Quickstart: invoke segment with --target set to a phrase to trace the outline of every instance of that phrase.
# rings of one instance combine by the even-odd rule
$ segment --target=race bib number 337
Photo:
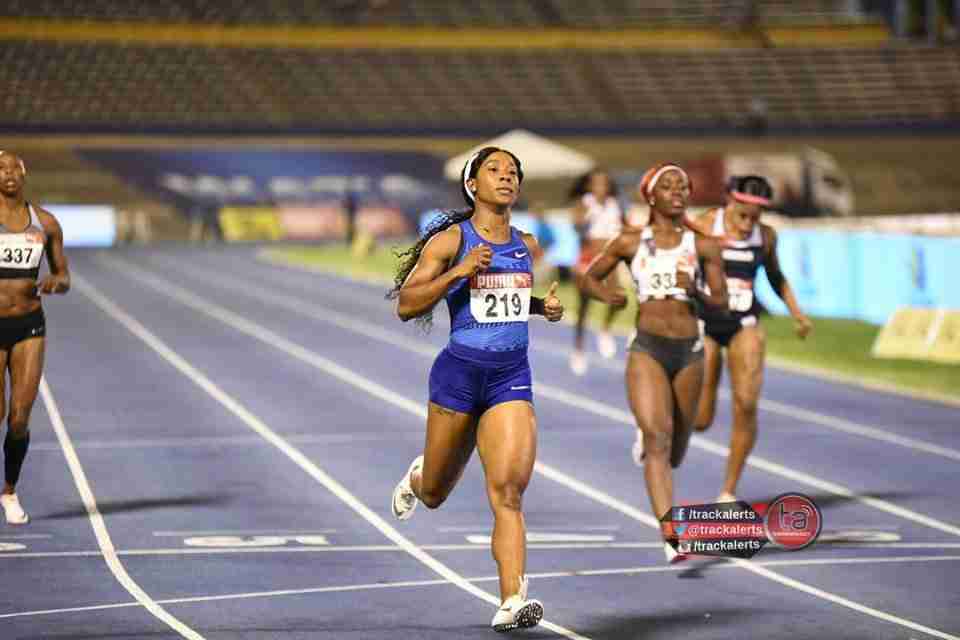
[[[486,273],[474,275],[470,281],[470,310],[475,320],[480,323],[515,322],[524,322],[528,321],[533,278],[530,273],[520,272]]]
[[[42,256],[43,246],[42,242],[37,242],[23,234],[11,234],[0,239],[0,267],[19,269],[34,269],[38,267]]]

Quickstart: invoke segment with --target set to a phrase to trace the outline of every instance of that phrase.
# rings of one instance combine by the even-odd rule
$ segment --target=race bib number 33
[[[475,320],[480,323],[517,322],[527,322],[529,314],[533,277],[530,273],[520,272],[475,274],[470,281],[470,310]]]
[[[677,278],[678,262],[675,257],[667,256],[653,256],[647,258],[643,266],[644,277],[643,282],[643,296],[650,298],[663,298],[684,293],[677,286]]]

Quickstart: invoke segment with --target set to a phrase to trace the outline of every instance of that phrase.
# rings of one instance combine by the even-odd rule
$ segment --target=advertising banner
[[[111,246],[115,243],[117,228],[116,210],[111,206],[101,205],[42,204],[41,207],[55,216],[60,224],[63,232],[65,247],[102,247]]]
[[[326,150],[252,147],[223,149],[129,149],[101,148],[79,149],[77,153],[143,190],[172,203],[185,212],[207,207],[254,206],[275,206],[279,203],[309,205],[335,200],[344,201],[351,199],[358,205],[387,204],[405,211],[419,211],[429,206],[444,206],[458,201],[455,186],[443,179],[443,158],[426,153],[413,152]]]

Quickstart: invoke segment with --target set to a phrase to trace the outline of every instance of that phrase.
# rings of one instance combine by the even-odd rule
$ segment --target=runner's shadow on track
[[[706,610],[699,610],[693,605],[682,611],[666,611],[654,614],[601,618],[596,618],[577,625],[577,630],[587,636],[597,638],[636,639],[653,636],[662,637],[679,637],[692,633],[703,632],[712,627],[711,631],[716,634],[718,626],[729,627],[731,631],[730,637],[738,637],[742,628],[743,620],[754,614],[755,610],[748,607],[738,608],[721,608],[711,607],[708,618]]]
[[[198,495],[178,497],[151,499],[143,499],[112,502],[108,501],[98,503],[98,510],[102,515],[139,511],[191,507],[221,507],[232,501],[233,497],[222,495]],[[39,516],[36,517],[46,520],[66,519],[87,517],[88,513],[83,506]]]
[[[811,499],[816,505],[822,509],[838,506],[844,506],[856,502],[857,498],[868,498],[889,501],[899,499],[908,499],[922,496],[923,494],[903,492],[899,492],[887,491],[888,492],[868,493],[870,492],[858,493],[854,496],[847,496],[830,493],[822,494],[799,492]],[[760,499],[755,499],[745,500],[752,504],[768,504],[773,501],[776,496],[771,495]]]

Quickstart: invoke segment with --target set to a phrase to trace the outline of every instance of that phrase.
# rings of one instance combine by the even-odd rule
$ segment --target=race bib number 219
[[[528,321],[532,286],[532,277],[530,273],[513,272],[509,273],[477,274],[470,279],[470,310],[475,320],[480,323],[513,322],[524,322]]]

